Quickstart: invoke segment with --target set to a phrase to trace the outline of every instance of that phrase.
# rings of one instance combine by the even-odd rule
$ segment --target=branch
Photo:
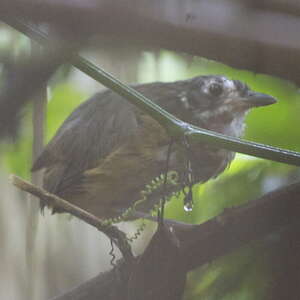
[[[80,208],[57,196],[53,194],[49,193],[43,189],[36,186],[14,175],[11,175],[10,179],[13,184],[20,189],[29,193],[41,199],[51,206],[60,208],[64,211],[73,215],[87,223],[93,226],[108,236],[117,246],[121,252],[126,261],[131,262],[133,258],[133,255],[125,234],[116,227],[111,225],[106,224],[100,219]]]
[[[300,79],[297,66],[294,62],[300,59],[300,48],[298,36],[300,25],[300,21],[297,17],[300,13],[300,6],[297,0],[275,0],[263,1],[243,0],[211,1],[173,0],[171,10],[169,0],[153,1],[141,0],[132,5],[131,1],[113,1],[107,0],[97,1],[89,0],[82,2],[75,0],[62,1],[58,0],[46,0],[42,1],[30,0],[1,0],[0,5],[0,12],[5,16],[22,16],[37,22],[47,22],[71,34],[75,31],[77,35],[87,35],[96,34],[105,41],[104,37],[111,39],[113,37],[120,43],[135,43],[145,48],[163,48],[220,61],[236,68],[248,69],[254,72],[263,73],[284,78],[300,84]]]
[[[180,138],[184,135],[188,135],[192,141],[199,142],[205,142],[216,146],[222,148],[262,158],[293,165],[300,166],[300,153],[257,143],[255,143],[224,135],[218,133],[193,126],[178,119],[132,88],[126,85],[108,73],[94,65],[79,55],[74,54],[70,60],[73,65],[97,81],[101,83],[120,95],[124,97],[131,103],[147,113],[165,127],[172,136]],[[28,24],[17,20],[15,20],[12,25],[20,31],[41,43],[49,43],[49,37],[34,26]]]
[[[300,214],[299,196],[300,194],[300,183],[296,183],[279,189],[267,194],[256,200],[252,201],[245,206],[226,210],[222,215],[199,225],[185,225],[173,223],[172,227],[179,241],[179,248],[181,255],[175,259],[174,264],[179,263],[184,266],[181,270],[183,273],[201,266],[242,246],[288,226],[299,226]],[[122,276],[122,282],[121,284],[115,269],[101,274],[66,293],[53,299],[58,300],[96,300],[100,299],[115,300],[125,300],[126,287],[133,271],[132,265],[126,265],[122,261],[118,263],[117,269]],[[168,284],[167,279],[164,284]]]
[[[300,182],[298,182],[271,192],[255,200],[251,201],[245,205],[234,208],[225,209],[223,214],[200,225],[195,225],[191,228],[178,231],[177,234],[181,242],[182,259],[186,258],[186,269],[191,270],[240,247],[254,240],[257,240],[288,226],[299,226],[300,218]]]

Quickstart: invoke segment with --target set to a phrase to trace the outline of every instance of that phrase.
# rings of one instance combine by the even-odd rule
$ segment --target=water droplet
[[[184,210],[188,212],[191,211],[192,211],[193,207],[193,203],[192,190],[193,189],[189,188],[189,191],[187,195],[185,196],[184,201]]]
[[[193,207],[193,203],[191,202],[187,202],[189,203],[185,203],[184,205],[184,209],[187,213],[188,212],[192,211]]]

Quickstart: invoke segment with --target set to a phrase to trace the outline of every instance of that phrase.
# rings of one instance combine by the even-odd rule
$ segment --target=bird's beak
[[[255,107],[264,106],[273,104],[277,102],[277,100],[273,97],[269,95],[249,90],[246,96],[243,97],[238,100],[239,103],[243,106],[250,107],[248,108]]]

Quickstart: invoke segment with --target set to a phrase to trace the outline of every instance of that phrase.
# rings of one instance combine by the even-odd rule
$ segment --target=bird
[[[204,183],[222,173],[234,158],[234,152],[208,145],[204,142],[190,142],[187,149],[181,141],[175,141],[170,150],[170,137],[166,129],[150,116],[113,91],[107,89],[96,94],[78,106],[67,118],[33,164],[32,171],[43,170],[43,185],[46,190],[93,214],[102,219],[109,219],[119,216],[143,197],[142,192],[147,184],[165,173],[166,161],[168,157],[168,168],[178,174],[179,182],[183,181],[186,175],[187,163],[193,176],[193,183]],[[250,109],[275,103],[276,99],[269,95],[254,91],[241,81],[221,75],[206,75],[173,82],[157,82],[133,85],[133,88],[176,117],[183,121],[199,127],[233,137],[242,137],[245,126],[245,118]],[[150,210],[147,200],[141,210]],[[53,213],[62,213],[61,209],[53,208]]]

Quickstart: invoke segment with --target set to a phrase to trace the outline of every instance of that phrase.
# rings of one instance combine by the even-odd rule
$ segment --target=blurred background
[[[27,180],[31,179],[32,148],[33,141],[34,103],[26,106],[21,115],[22,121],[18,139],[1,144],[1,157],[0,184],[1,188],[0,215],[0,298],[10,300],[27,300],[48,299],[65,291],[110,268],[109,241],[103,235],[84,223],[65,215],[52,215],[47,210],[43,216],[39,212],[38,201],[31,200],[29,196],[13,187],[9,180],[9,174],[15,174]],[[290,82],[274,77],[231,68],[218,62],[164,50],[151,50],[145,51],[142,47],[126,45],[120,47],[113,42],[82,49],[82,55],[123,81],[127,83],[141,83],[157,81],[173,81],[206,74],[221,74],[244,81],[254,90],[269,94],[278,99],[278,104],[254,110],[247,117],[246,139],[292,150],[300,151],[300,136],[299,127],[300,99],[299,88]],[[252,243],[234,252],[208,264],[189,274],[185,296],[186,300],[198,299],[225,300],[233,299],[246,300],[272,299],[272,294],[276,292],[276,280],[282,276],[282,270],[279,266],[282,252],[282,238],[280,233],[274,233],[263,241]],[[167,207],[167,217],[195,224],[203,222],[219,214],[227,207],[237,206],[257,198],[263,194],[292,182],[299,181],[300,173],[299,168],[238,154],[231,167],[215,180],[211,180],[207,184],[195,187],[195,206],[191,212],[184,212],[181,199],[172,200]],[[44,93],[47,101],[47,115],[45,127],[45,142],[47,143],[64,120],[77,105],[104,87],[71,66],[66,65],[59,68],[49,83]],[[29,57],[36,46],[28,38],[0,22],[0,53],[7,53],[16,61]],[[153,230],[153,225],[149,223],[143,234],[134,244],[134,253],[140,253],[147,244]],[[139,225],[139,221],[119,225],[132,235]],[[4,66],[0,63],[0,83],[5,70]],[[34,180],[38,182],[40,177],[38,174]]]

